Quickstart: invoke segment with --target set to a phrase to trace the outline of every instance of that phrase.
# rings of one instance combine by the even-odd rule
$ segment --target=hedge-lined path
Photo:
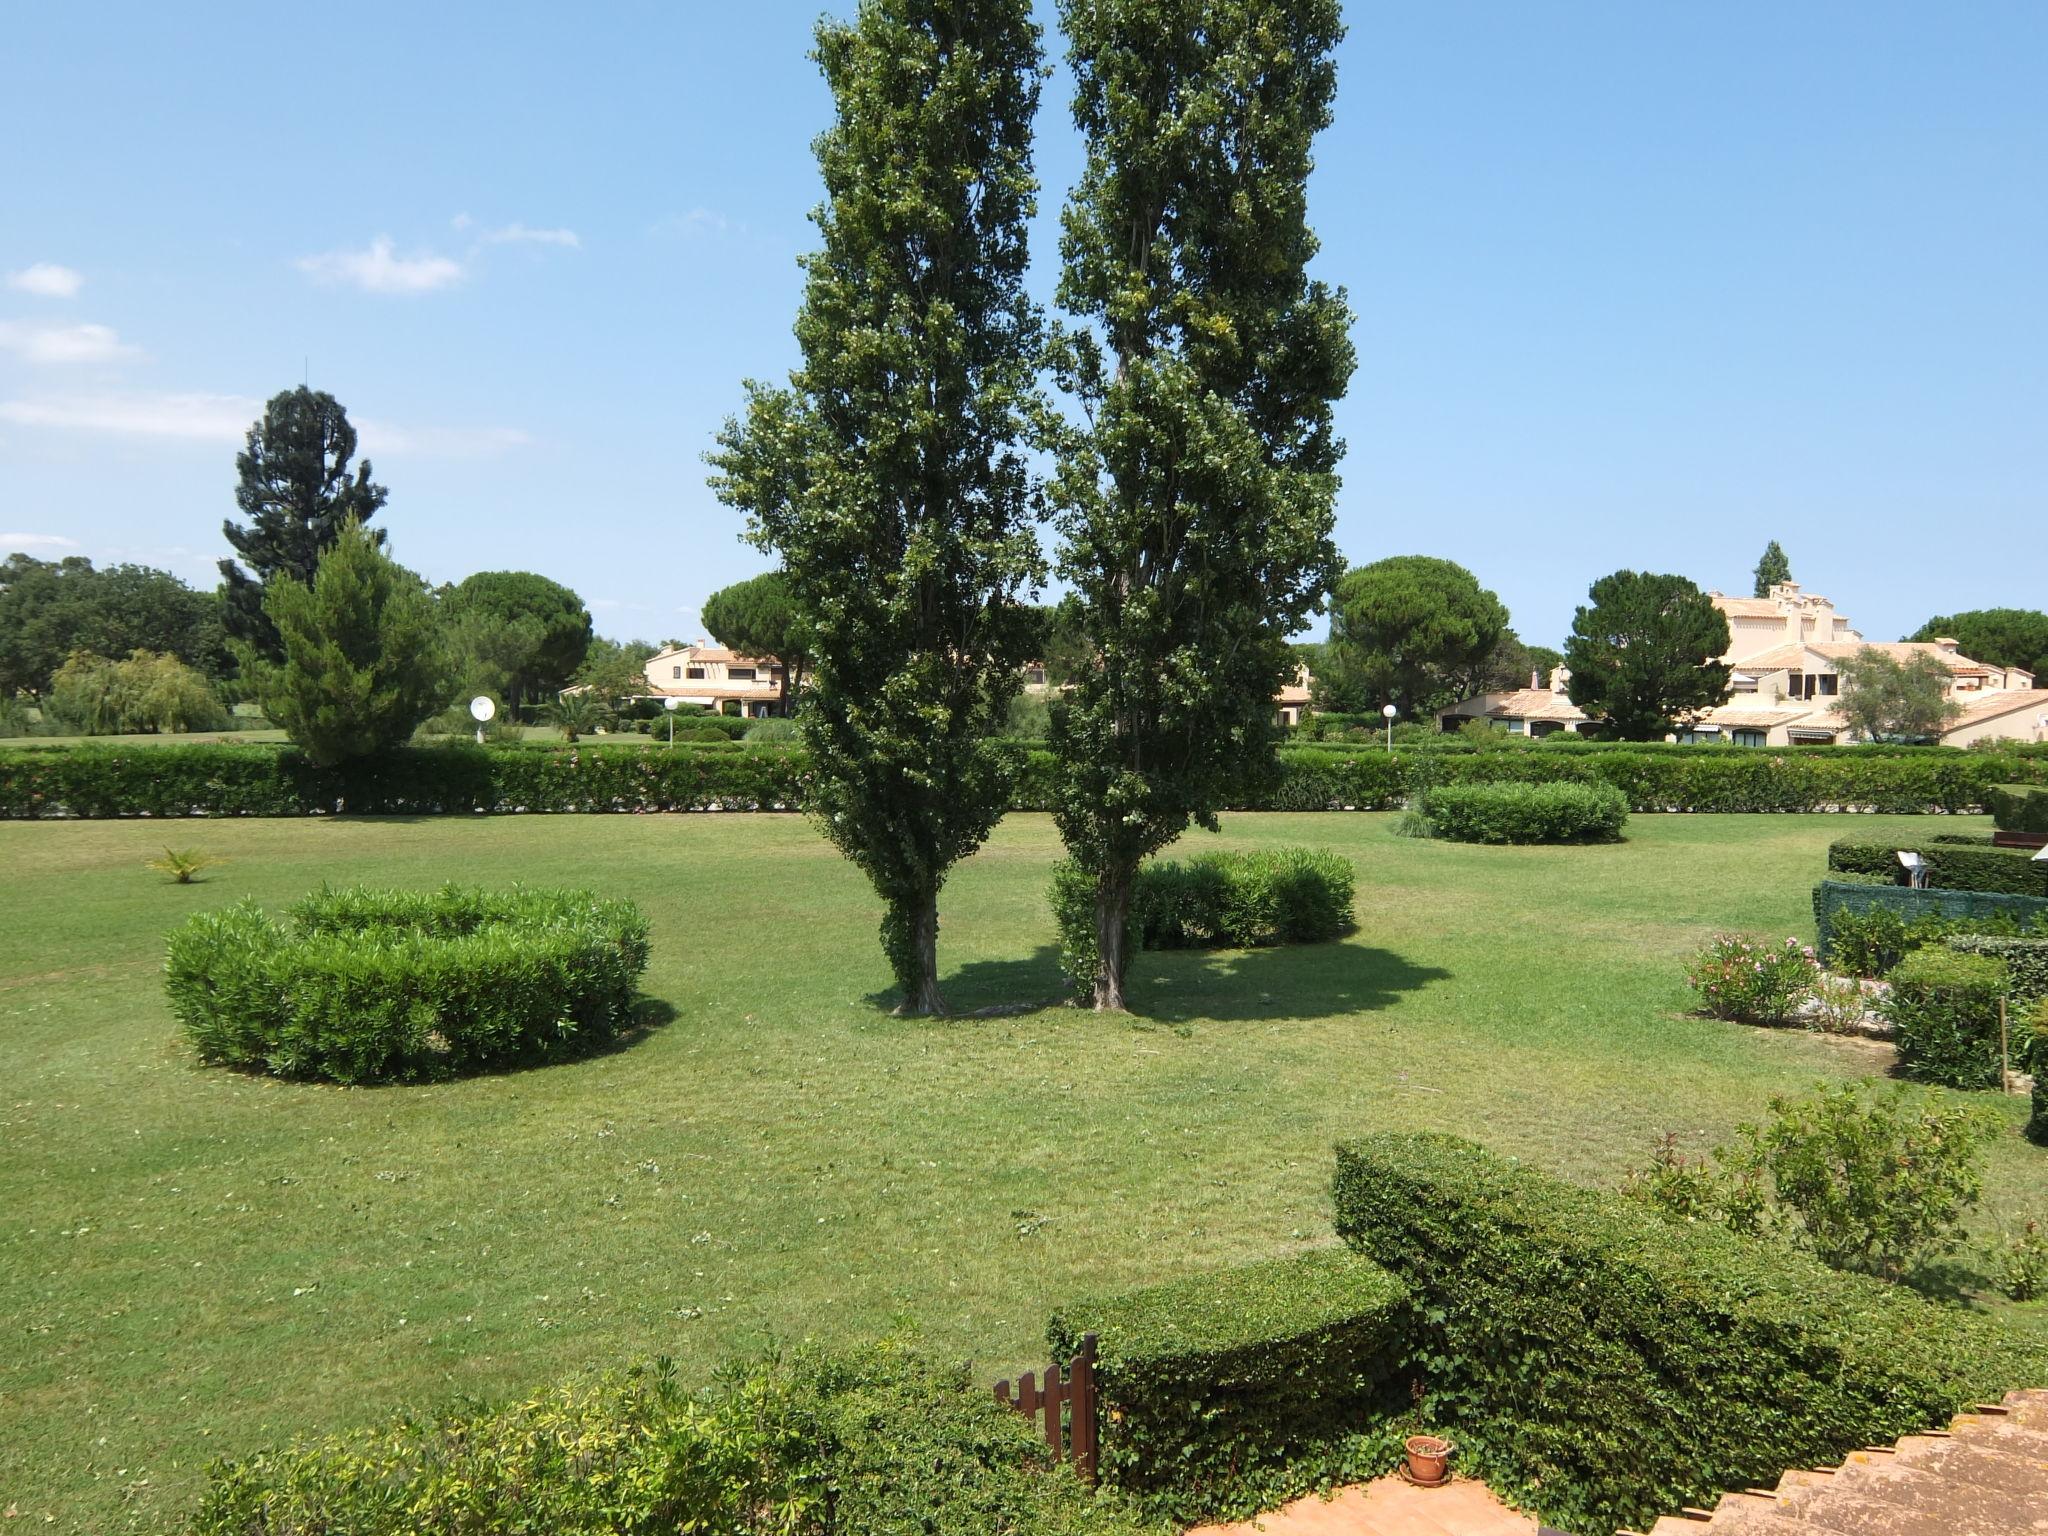
[[[1392,1474],[1370,1484],[1347,1487],[1328,1499],[1312,1494],[1251,1520],[1197,1528],[1188,1536],[1534,1536],[1540,1529],[1535,1520],[1510,1509],[1482,1482],[1459,1476],[1443,1488],[1419,1488]]]

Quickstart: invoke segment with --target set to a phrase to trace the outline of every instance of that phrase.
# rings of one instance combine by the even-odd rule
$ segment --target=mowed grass
[[[1373,1128],[1449,1129],[1576,1179],[1610,1185],[1667,1129],[1707,1148],[1780,1091],[1887,1068],[1884,1049],[1687,1018],[1682,959],[1715,930],[1810,934],[1809,891],[1837,834],[1925,831],[1925,821],[1802,817],[1637,817],[1618,847],[1501,850],[1401,840],[1384,815],[1229,816],[1225,845],[1315,844],[1343,851],[1358,867],[1358,932],[1340,945],[1252,953],[1141,955],[1135,1021],[1063,1009],[941,1022],[892,1019],[866,883],[797,817],[571,817],[0,825],[0,1499],[27,1527],[90,1530],[174,1527],[211,1458],[468,1394],[505,1395],[564,1374],[667,1353],[692,1374],[772,1340],[858,1336],[914,1319],[927,1343],[996,1376],[1037,1361],[1048,1310],[1070,1296],[1327,1242],[1331,1142]],[[245,897],[278,907],[323,881],[429,886],[449,880],[585,885],[640,902],[653,927],[648,989],[674,1016],[627,1047],[585,1062],[438,1086],[355,1090],[288,1084],[197,1067],[161,996],[162,935],[187,913]],[[1047,817],[1013,816],[946,889],[941,953],[956,1008],[1047,998],[1059,991],[1044,891],[1059,842]],[[1979,1226],[1985,1237],[2048,1201],[2048,1156],[2018,1140],[2024,1105],[2008,1100]],[[174,887],[141,866],[167,842],[227,858],[201,885]]]

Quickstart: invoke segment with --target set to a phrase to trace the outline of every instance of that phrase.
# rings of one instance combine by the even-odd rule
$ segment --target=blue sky
[[[536,568],[577,588],[607,634],[692,637],[704,593],[766,566],[704,487],[701,455],[746,378],[785,370],[816,178],[808,147],[829,106],[806,51],[815,0],[660,4],[16,6],[0,54],[0,547],[144,561],[210,581],[240,436],[264,396],[307,378],[348,405],[392,499],[384,519],[398,557],[437,581],[488,568]],[[1459,559],[1506,599],[1526,640],[1557,643],[1590,579],[1620,566],[1676,571],[1735,592],[1770,536],[1874,638],[1892,638],[1939,610],[2044,603],[2042,536],[2048,525],[2048,8],[2035,3],[1417,3],[1349,6],[1335,127],[1322,140],[1311,205],[1325,277],[1350,289],[1361,364],[1339,418],[1347,443],[1338,544],[1353,563],[1413,551]],[[1079,158],[1056,74],[1041,112],[1039,290],[1050,293],[1053,217]]]

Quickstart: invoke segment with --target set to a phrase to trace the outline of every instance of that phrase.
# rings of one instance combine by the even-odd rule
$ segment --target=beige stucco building
[[[741,656],[726,648],[700,640],[692,645],[666,648],[644,663],[649,697],[672,698],[718,712],[761,718],[781,711],[784,674],[783,665],[770,659]]]
[[[1732,668],[1728,700],[1693,721],[1681,740],[1754,746],[1834,743],[1851,739],[1846,723],[1831,705],[1841,689],[1837,663],[1866,649],[1878,649],[1904,661],[1915,654],[1933,655],[1948,673],[1947,692],[1963,711],[1942,734],[1943,744],[1963,746],[1982,740],[2048,741],[2048,694],[2026,670],[1986,665],[1960,654],[1956,641],[1869,643],[1827,599],[1789,582],[1774,586],[1766,598],[1743,598],[1709,593],[1729,622],[1731,641],[1723,660]],[[1530,689],[1482,695],[1462,702],[1439,717],[1446,730],[1472,719],[1490,719],[1508,730],[1541,736],[1559,730],[1576,731],[1589,720],[1566,696],[1567,674],[1560,668],[1545,686],[1533,676]]]

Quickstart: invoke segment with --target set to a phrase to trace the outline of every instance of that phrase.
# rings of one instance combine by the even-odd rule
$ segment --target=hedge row
[[[1563,1184],[1451,1137],[1382,1135],[1339,1147],[1334,1193],[1337,1228],[1346,1241],[1403,1280],[1413,1293],[1416,1358],[1428,1368],[1419,1412],[1460,1444],[1460,1464],[1551,1522],[1584,1533],[1643,1528],[1684,1505],[1711,1505],[1721,1491],[1773,1483],[1786,1467],[1831,1465],[1853,1450],[1940,1424],[1956,1411],[2048,1379],[2048,1344],[1886,1282],[1833,1271],[1787,1248],[1740,1237],[1716,1225],[1675,1225],[1623,1198]]]
[[[1437,785],[1420,792],[1413,804],[1414,830],[1426,836],[1452,841],[1487,844],[1558,844],[1620,841],[1629,808],[1620,791],[1608,784],[1545,783],[1478,783]]]
[[[288,924],[274,921],[251,901],[195,916],[169,935],[165,980],[171,1006],[204,1061],[290,1077],[357,1083],[427,1080],[586,1053],[613,1040],[630,1025],[636,984],[648,956],[647,924],[633,905],[572,891],[524,889],[495,893],[452,886],[434,892],[322,890],[289,908]]]
[[[1948,936],[1945,940],[1946,948],[1959,953],[1987,957],[2004,963],[2009,979],[2007,996],[2016,1009],[2025,1011],[2048,998],[2048,937],[2034,938],[2010,937],[1974,934]]]
[[[2038,1145],[2048,1146],[2048,1000],[2044,1000],[2036,1008],[2032,1021],[2033,1036],[2029,1069],[2034,1079],[2031,1098],[2031,1117],[2024,1131],[2028,1139]]]
[[[1913,840],[1913,848],[1925,863],[1929,887],[2048,897],[2048,862],[2035,862],[2026,850],[1993,848],[1989,842],[1952,836]],[[1902,881],[1906,873],[1898,858],[1899,842],[1852,837],[1836,840],[1829,849],[1828,867],[1831,871],[1883,876]]]
[[[1881,974],[1908,951],[1962,932],[2023,937],[2048,931],[2048,899],[1995,893],[1872,885],[1859,880],[1828,880],[1816,885],[1812,898],[1820,959],[1832,967],[1856,970],[1860,974]],[[1889,945],[1890,957],[1873,969],[1842,964],[1850,955],[1876,963]]]
[[[2009,983],[2006,965],[1984,955],[1951,952],[1945,948],[1925,948],[1908,955],[1890,974],[1891,989],[1881,1004],[1882,1015],[1892,1025],[1902,1074],[1915,1080],[1963,1090],[2001,1088],[2004,1080],[1999,1008]]]
[[[1085,1333],[1098,1334],[1097,1377],[1102,1405],[1100,1463],[1103,1480],[1137,1496],[1147,1512],[1182,1523],[1249,1516],[1320,1483],[1370,1469],[1372,1428],[1389,1424],[1406,1405],[1397,1369],[1410,1321],[1406,1287],[1376,1265],[1338,1248],[1248,1265],[1061,1309],[1050,1321],[1047,1339],[1060,1359],[1075,1354]]]
[[[962,1370],[938,1367],[899,1350],[879,1346],[860,1352],[816,1353],[726,1371],[706,1391],[685,1391],[667,1365],[554,1388],[517,1403],[402,1419],[379,1430],[309,1441],[213,1467],[192,1536],[468,1536],[483,1532],[545,1533],[549,1536],[670,1536],[681,1531],[788,1536],[990,1536],[1159,1536],[1115,1498],[1091,1497],[1068,1468],[1055,1468],[1022,1416],[999,1405]]]
[[[1988,787],[1985,793],[1985,807],[1994,817],[1997,826],[2002,830],[2048,837],[2048,788],[2035,784],[2002,784]]]
[[[297,815],[334,813],[609,812],[790,809],[800,803],[806,759],[796,746],[662,745],[635,741],[481,747],[465,742],[406,749],[339,769],[319,769],[295,749],[235,744],[73,747],[57,751],[0,749],[0,819],[69,816]],[[1365,751],[1292,745],[1279,750],[1280,771],[1269,786],[1245,793],[1231,808],[1268,810],[1393,809],[1435,784],[1578,782],[1613,785],[1637,811],[1798,812],[1855,809],[1905,813],[1975,811],[1993,785],[2048,778],[2048,754],[1848,749],[1836,756],[1683,748],[1548,752]],[[1018,747],[1017,809],[1050,810],[1057,792],[1050,753]]]

